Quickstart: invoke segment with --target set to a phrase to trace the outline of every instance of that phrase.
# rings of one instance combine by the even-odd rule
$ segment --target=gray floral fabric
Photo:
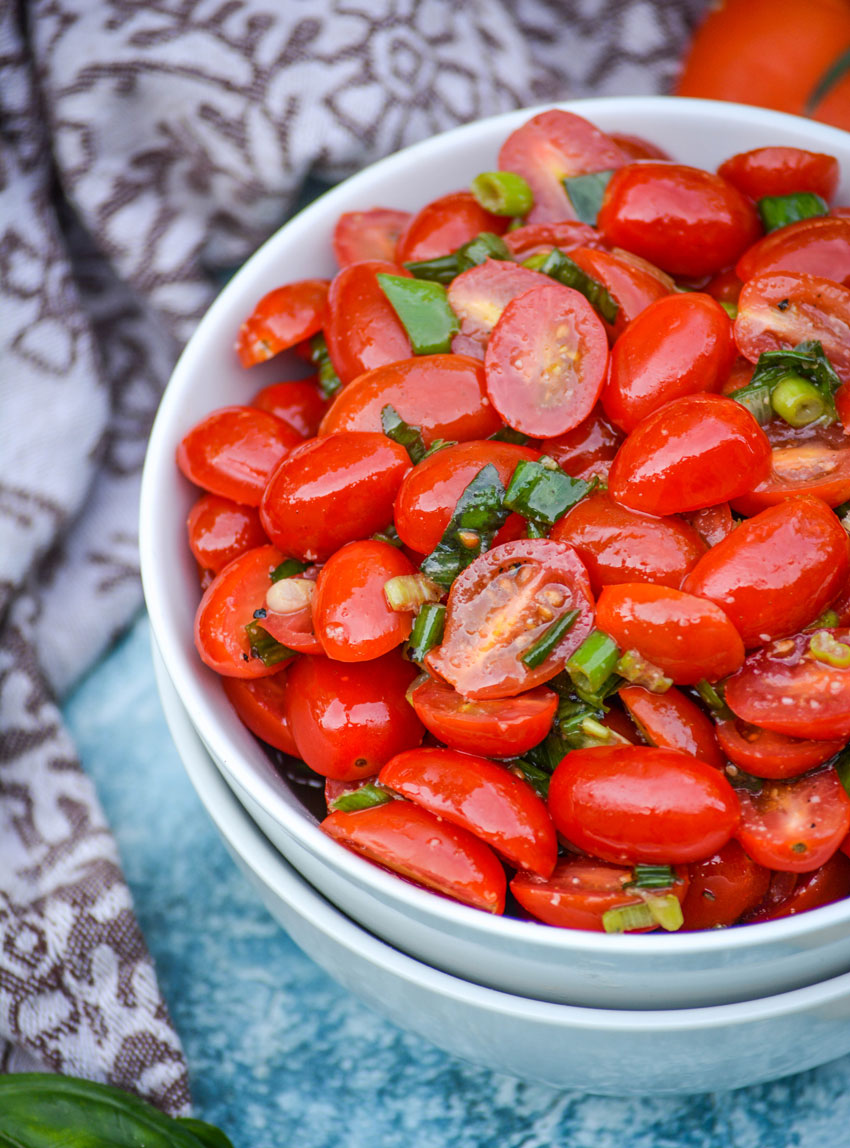
[[[117,636],[140,605],[136,527],[139,476],[150,423],[175,355],[215,293],[216,271],[239,263],[284,219],[308,173],[332,182],[378,157],[456,124],[507,109],[576,95],[663,92],[705,0],[466,0],[4,0],[0,0],[0,1070],[42,1068],[104,1080],[135,1090],[174,1114],[190,1107],[185,1061],[158,989],[104,816],[61,723],[57,700]]]

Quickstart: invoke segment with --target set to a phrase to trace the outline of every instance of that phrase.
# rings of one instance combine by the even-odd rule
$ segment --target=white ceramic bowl
[[[153,630],[171,677],[197,731],[229,784],[280,851],[320,892],[379,937],[438,968],[492,987],[539,999],[605,1007],[644,1009],[705,1005],[753,998],[810,984],[850,969],[850,900],[784,920],[731,930],[671,935],[614,936],[554,929],[524,921],[492,917],[421,890],[356,857],[325,837],[225,701],[217,677],[200,663],[192,644],[192,622],[198,598],[196,570],[185,541],[185,518],[197,492],[178,475],[174,462],[176,443],[197,420],[216,407],[246,400],[263,384],[286,375],[287,363],[276,361],[245,372],[233,352],[234,334],[259,297],[280,282],[334,272],[329,236],[340,212],[379,205],[414,208],[493,167],[498,148],[508,133],[533,114],[533,110],[508,114],[454,130],[384,160],[332,190],[276,233],[229,283],[198,328],[173,373],[153,429],[144,473],[141,512],[142,577]],[[642,134],[665,148],[674,158],[710,168],[736,152],[768,144],[789,144],[832,153],[841,159],[845,172],[840,198],[850,203],[850,135],[823,125],[764,110],[725,103],[656,97],[577,101],[566,105],[606,129]]]
[[[404,1029],[412,1030],[452,1054],[488,1068],[561,1088],[614,1094],[687,1093],[722,1090],[763,1082],[816,1066],[850,1051],[850,973],[807,988],[758,1000],[704,1008],[645,1012],[585,1008],[535,1001],[486,988],[442,973],[397,951],[359,927],[308,884],[272,847],[235,799],[197,735],[158,657],[157,675],[167,720],[190,778],[228,848],[268,907],[295,942],[345,988]]]

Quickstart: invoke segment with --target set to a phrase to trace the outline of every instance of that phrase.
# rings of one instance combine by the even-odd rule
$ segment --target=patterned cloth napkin
[[[569,95],[664,92],[682,46],[704,7],[704,0],[465,0],[8,0],[0,5],[0,723],[0,1071],[41,1068],[103,1080],[137,1091],[173,1114],[189,1110],[186,1065],[157,984],[104,817],[62,724],[56,701],[118,635],[140,605],[136,528],[139,475],[151,418],[175,356],[215,292],[215,270],[239,263],[283,220],[308,172],[331,182],[386,153],[469,119]]]

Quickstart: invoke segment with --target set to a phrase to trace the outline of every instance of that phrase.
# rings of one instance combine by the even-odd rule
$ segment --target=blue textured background
[[[238,1148],[542,1148],[839,1148],[850,1143],[850,1057],[775,1084],[735,1092],[679,1098],[600,1098],[526,1083],[472,1067],[399,1030],[349,996],[298,950],[269,915],[226,852],[183,771],[163,717],[155,685],[146,618],[141,617],[125,640],[83,681],[64,709],[87,770],[95,781],[118,842],[140,921],[189,1060],[197,1114],[225,1128]]]

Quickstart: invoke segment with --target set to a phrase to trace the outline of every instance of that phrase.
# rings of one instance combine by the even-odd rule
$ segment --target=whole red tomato
[[[840,176],[840,166],[834,156],[787,146],[767,146],[734,155],[719,166],[718,174],[732,183],[744,194],[755,200],[768,196],[778,196],[803,191],[813,192],[829,202],[836,192]]]
[[[366,371],[411,356],[412,350],[407,331],[381,288],[377,278],[377,274],[408,275],[392,262],[369,260],[345,266],[333,280],[328,297],[327,313],[324,331],[330,358],[343,385]]]
[[[189,546],[201,567],[216,574],[241,553],[266,543],[267,539],[262,527],[257,509],[214,494],[204,494],[193,506],[187,520]]]
[[[460,191],[447,194],[429,203],[413,216],[400,235],[396,246],[395,261],[400,265],[409,262],[426,261],[450,253],[482,232],[501,234],[507,226],[508,219],[486,212],[470,192]]]
[[[619,690],[618,695],[629,714],[651,745],[679,750],[719,769],[725,768],[726,762],[715,735],[714,726],[703,710],[684,693],[674,687],[660,694],[651,692],[640,686],[627,686]]]
[[[728,841],[715,855],[690,865],[690,884],[683,903],[684,931],[707,929],[731,925],[760,904],[767,893],[771,878],[771,871],[751,859],[735,839]]]

